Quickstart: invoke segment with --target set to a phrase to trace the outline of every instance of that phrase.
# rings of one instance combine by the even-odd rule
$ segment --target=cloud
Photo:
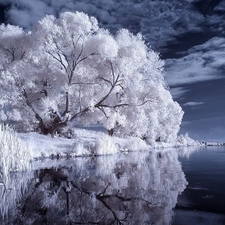
[[[55,12],[46,2],[38,0],[34,0],[30,1],[26,0],[18,0],[13,3],[13,4],[12,3],[10,8],[7,12],[7,16],[9,21],[13,24],[18,25],[25,28],[30,29],[43,17],[47,14],[54,14]]]
[[[224,78],[225,66],[225,38],[215,37],[201,45],[196,46],[192,48],[187,51],[187,55],[181,58],[177,59],[166,59],[166,79],[169,85],[172,86],[198,82],[203,81]]]
[[[204,104],[204,102],[187,102],[182,105],[184,106],[196,106]]]
[[[210,29],[217,33],[219,32],[220,36],[222,33],[224,36],[225,32],[225,28],[224,24],[225,16],[225,1],[219,1],[218,6],[217,4],[213,10],[213,13],[210,13],[210,14],[206,16],[206,21],[209,28],[210,26]]]
[[[217,141],[224,142],[225,140],[225,116],[205,118],[203,114],[202,119],[200,119],[189,121],[183,121],[181,127],[180,133],[184,133],[188,132],[190,136],[196,140],[205,141]]]
[[[58,16],[60,12],[67,11],[83,11],[91,16],[95,16],[103,27],[108,29],[112,32],[115,32],[122,27],[130,30],[135,33],[141,32],[145,37],[147,41],[156,49],[165,44],[169,40],[173,40],[174,36],[190,31],[199,31],[200,25],[205,18],[192,7],[192,0],[184,0],[179,2],[175,0],[167,1],[152,1],[146,0],[140,1],[132,0],[128,1],[112,0],[104,0],[100,1],[90,0],[83,0],[82,2],[77,0],[30,0],[0,0],[11,5],[7,12],[7,16],[10,23],[24,27],[28,30],[32,28],[35,23],[47,14],[51,14]]]
[[[176,87],[174,88],[170,88],[169,90],[174,100],[175,99],[181,99],[181,96],[185,94],[185,93],[189,91],[187,90],[182,87]]]
[[[0,5],[7,5],[12,3],[12,0],[1,0]]]

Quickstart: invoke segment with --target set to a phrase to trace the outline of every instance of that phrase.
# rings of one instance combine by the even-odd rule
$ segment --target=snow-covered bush
[[[128,137],[124,142],[120,142],[120,150],[123,151],[138,151],[149,150],[149,147],[145,141],[137,137]]]
[[[192,138],[189,137],[188,133],[184,134],[183,136],[183,134],[178,136],[177,139],[177,145],[180,146],[199,146],[201,145],[200,142],[197,141],[192,139]]]
[[[106,155],[118,153],[118,147],[115,143],[112,136],[111,138],[109,135],[103,134],[101,135],[99,135],[97,139],[96,139],[95,150],[94,154],[97,155]]]
[[[28,124],[44,134],[60,132],[66,127],[78,122],[83,125],[100,124],[111,132],[120,136],[135,136],[151,142],[158,140],[170,142],[176,138],[183,115],[182,109],[172,98],[166,86],[163,75],[164,62],[160,59],[159,54],[149,48],[141,34],[133,35],[127,29],[122,29],[114,36],[104,29],[99,28],[96,19],[83,13],[64,12],[57,18],[48,15],[40,21],[32,33],[26,33],[18,27],[2,25],[0,38],[1,46],[0,57],[6,61],[0,61],[0,86],[3,90],[0,97],[4,103],[4,113],[1,117],[5,120],[5,115],[12,117],[7,119]],[[12,115],[12,108],[17,113]]]
[[[7,179],[7,176],[10,171],[19,170],[23,170],[29,168],[31,157],[28,150],[23,146],[21,141],[19,137],[17,135],[13,128],[7,125],[0,124],[0,171],[5,179]]]

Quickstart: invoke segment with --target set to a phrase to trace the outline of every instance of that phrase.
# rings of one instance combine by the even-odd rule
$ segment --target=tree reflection
[[[12,224],[161,224],[169,224],[173,215],[173,209],[176,204],[178,195],[184,190],[187,184],[185,177],[178,159],[178,152],[174,150],[165,152],[146,152],[130,153],[126,155],[122,154],[111,156],[92,158],[78,158],[65,161],[64,165],[59,167],[48,167],[35,172],[33,178],[26,179],[29,188],[20,196],[9,212]]]

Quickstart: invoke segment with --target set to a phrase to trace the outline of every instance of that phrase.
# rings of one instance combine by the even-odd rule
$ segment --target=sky
[[[56,16],[65,11],[82,11],[97,18],[100,26],[109,29],[112,33],[116,33],[120,28],[126,28],[135,34],[140,32],[144,35],[146,42],[150,44],[151,48],[160,53],[165,62],[165,78],[169,86],[174,99],[179,103],[185,112],[180,133],[188,133],[190,137],[202,141],[220,141],[225,142],[225,25],[224,21],[225,17],[225,0],[184,0],[180,1],[174,0],[97,0],[55,0],[0,0],[0,23],[4,22],[20,26],[28,30],[32,30],[33,26],[43,17],[47,14],[52,14]]]

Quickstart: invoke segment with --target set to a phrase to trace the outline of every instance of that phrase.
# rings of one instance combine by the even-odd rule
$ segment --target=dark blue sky
[[[61,12],[69,10],[72,11],[83,11],[96,17],[99,21],[100,25],[114,32],[122,27],[130,29],[134,33],[141,32],[153,48],[161,53],[162,58],[166,60],[165,75],[174,97],[182,107],[185,113],[181,129],[182,133],[188,132],[191,137],[204,141],[206,140],[225,141],[225,30],[225,0],[185,0],[181,1],[173,0],[156,1],[146,0],[127,0],[123,1],[117,0],[105,0],[101,1],[87,0],[80,1],[72,0],[67,0],[67,4],[62,0],[49,1],[47,0],[19,0],[15,1],[9,0],[0,0],[0,22],[6,21],[10,23],[22,26],[28,30],[41,18],[46,14],[55,14],[56,16]]]

